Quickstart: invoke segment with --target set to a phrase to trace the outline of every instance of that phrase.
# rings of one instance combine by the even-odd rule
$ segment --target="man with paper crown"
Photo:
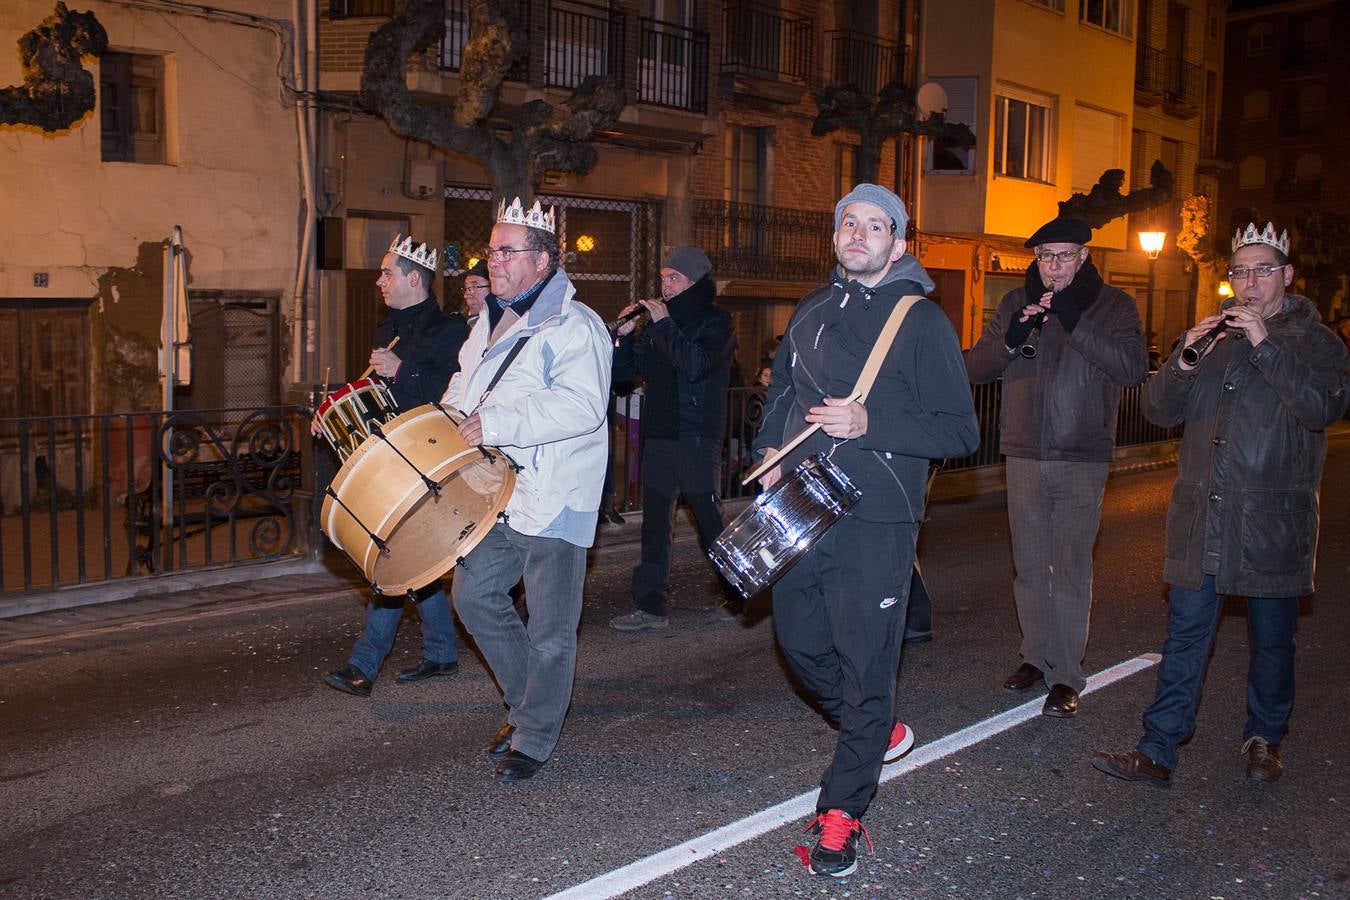
[[[452,586],[453,605],[494,673],[507,707],[507,719],[484,749],[497,761],[496,780],[508,784],[532,779],[553,754],[571,698],[587,549],[593,543],[607,458],[606,412],[610,386],[612,344],[602,319],[577,299],[575,288],[560,265],[553,210],[544,212],[538,201],[527,210],[517,197],[509,207],[503,199],[485,252],[491,293],[460,354],[461,370],[452,380],[442,402],[466,415],[458,430],[468,444],[497,446],[519,466],[515,489],[497,523],[456,569]],[[528,623],[515,611],[511,591],[524,578]]]
[[[1234,235],[1228,278],[1236,294],[1218,313],[1197,321],[1146,387],[1145,415],[1163,428],[1184,424],[1176,482],[1166,521],[1164,577],[1169,584],[1169,617],[1153,703],[1143,714],[1144,735],[1130,752],[1097,752],[1092,764],[1113,777],[1167,787],[1178,760],[1178,746],[1192,735],[1207,660],[1217,629],[1224,595],[1246,596],[1250,652],[1247,685],[1247,714],[1241,749],[1247,779],[1273,783],[1283,772],[1279,747],[1288,728],[1294,695],[1294,636],[1300,596],[1312,592],[1319,517],[1319,487],[1328,444],[1324,430],[1345,412],[1350,371],[1345,345],[1321,321],[1312,301],[1286,291],[1293,281],[1288,234],[1250,224]]]
[[[382,260],[377,285],[391,314],[377,324],[371,338],[370,364],[389,389],[400,412],[437,400],[458,367],[457,356],[468,332],[467,322],[459,314],[443,312],[432,292],[437,256],[436,250],[400,235],[394,239]],[[344,666],[323,676],[325,684],[357,697],[369,697],[384,660],[393,647],[404,607],[404,596],[373,598],[368,605],[364,629]],[[422,658],[418,665],[401,670],[395,681],[403,684],[456,673],[458,667],[455,628],[448,600],[439,580],[414,593],[423,636]],[[400,342],[390,349],[395,338]]]

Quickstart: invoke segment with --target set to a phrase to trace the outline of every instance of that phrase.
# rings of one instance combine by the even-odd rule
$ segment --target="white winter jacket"
[[[522,467],[506,509],[510,527],[523,534],[539,535],[565,511],[597,513],[608,459],[606,418],[612,366],[612,341],[600,316],[575,298],[576,290],[564,272],[558,269],[528,312],[489,348],[490,316],[481,315],[460,350],[460,371],[454,375],[441,402],[457,410],[480,415],[486,445],[500,448]],[[483,394],[517,340],[528,333],[529,339],[488,396]],[[587,548],[594,542],[594,514],[586,537],[568,535],[569,540]]]

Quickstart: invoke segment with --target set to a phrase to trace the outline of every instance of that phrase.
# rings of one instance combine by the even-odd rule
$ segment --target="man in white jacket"
[[[452,590],[454,608],[491,668],[508,707],[507,720],[485,749],[497,762],[496,779],[504,784],[530,780],[552,755],[571,699],[587,549],[593,543],[607,457],[606,409],[610,390],[612,343],[601,317],[576,300],[573,284],[558,266],[559,252],[552,209],[545,213],[537,202],[526,211],[518,197],[509,208],[503,200],[486,253],[491,293],[460,354],[460,370],[449,384],[443,403],[467,414],[458,431],[469,444],[499,447],[519,466],[515,489],[496,525],[456,568]],[[516,613],[510,591],[524,578],[528,624]]]

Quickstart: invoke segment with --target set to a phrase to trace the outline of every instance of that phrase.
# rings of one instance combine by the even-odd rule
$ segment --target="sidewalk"
[[[282,602],[304,599],[359,598],[369,589],[353,565],[330,546],[321,561],[302,559],[122,582],[61,593],[0,598],[0,642],[21,640],[45,634],[125,623],[184,611],[226,606],[244,602]],[[933,484],[931,502],[940,503],[1004,490],[1002,466],[939,473]],[[600,525],[591,558],[603,558],[620,553],[633,558],[640,543],[642,512],[624,512],[624,525]],[[1119,450],[1111,474],[1119,475],[1176,464],[1175,444],[1163,444]],[[676,521],[676,540],[682,543],[696,541],[696,530],[683,514]],[[722,504],[727,522],[736,516],[750,501],[744,498]]]

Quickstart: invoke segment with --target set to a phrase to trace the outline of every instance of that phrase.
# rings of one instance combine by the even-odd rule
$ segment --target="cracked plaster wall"
[[[0,127],[0,298],[95,297],[92,308],[97,406],[106,409],[144,400],[143,387],[107,386],[108,376],[155,372],[153,354],[145,366],[145,350],[157,347],[162,299],[162,248],[176,224],[182,226],[190,256],[189,287],[275,291],[291,296],[302,214],[294,108],[281,94],[278,75],[279,41],[271,31],[87,0],[75,0],[75,8],[92,10],[107,30],[112,50],[166,54],[167,165],[102,162],[98,110],[63,132],[45,135],[32,128]],[[51,12],[52,0],[14,0],[0,5],[0,85],[22,81],[16,40]],[[231,9],[284,19],[290,5],[274,0],[234,0]],[[48,287],[34,287],[34,274],[48,272]],[[85,63],[97,72],[96,59]]]

